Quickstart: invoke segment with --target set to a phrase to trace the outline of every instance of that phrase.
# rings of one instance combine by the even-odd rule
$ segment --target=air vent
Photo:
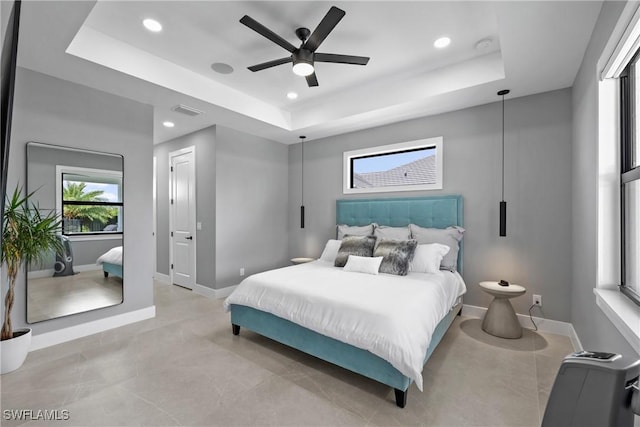
[[[184,105],[180,104],[171,108],[173,111],[184,114],[190,116],[197,116],[204,113],[201,111],[192,107],[191,107]]]

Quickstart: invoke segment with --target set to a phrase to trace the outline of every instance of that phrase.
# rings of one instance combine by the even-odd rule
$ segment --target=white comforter
[[[227,312],[232,304],[244,305],[270,313],[322,334],[368,351],[386,360],[403,374],[414,380],[418,388],[422,390],[422,370],[425,355],[436,326],[466,290],[464,282],[459,274],[443,271],[436,274],[412,273],[403,277],[385,274],[374,275],[344,271],[323,260],[269,271],[247,277],[223,303]]]
[[[122,245],[111,249],[97,259],[96,264],[100,264],[107,263],[121,265],[123,264],[122,259],[123,249]]]

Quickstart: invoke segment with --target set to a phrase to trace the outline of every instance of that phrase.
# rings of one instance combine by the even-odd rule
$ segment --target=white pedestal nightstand
[[[522,328],[519,322],[509,299],[519,296],[525,293],[526,289],[522,286],[515,284],[509,284],[509,286],[501,286],[497,282],[489,281],[479,282],[479,286],[486,292],[494,297],[485,315],[482,325],[482,329],[486,332],[497,337],[513,339],[522,337]]]
[[[290,260],[294,265],[301,264],[309,262],[315,261],[315,258],[299,257],[297,258],[293,258]]]

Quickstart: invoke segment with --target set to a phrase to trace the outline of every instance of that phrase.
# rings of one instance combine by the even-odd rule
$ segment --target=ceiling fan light
[[[293,70],[294,74],[301,76],[308,76],[314,73],[313,58],[313,52],[305,49],[300,49],[292,53],[292,58],[293,66]]]
[[[296,75],[303,76],[308,76],[314,73],[314,68],[312,64],[305,62],[298,62],[293,65],[293,71]]]

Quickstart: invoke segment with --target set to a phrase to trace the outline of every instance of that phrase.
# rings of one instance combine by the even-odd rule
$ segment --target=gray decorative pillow
[[[342,240],[344,236],[349,235],[366,236],[370,236],[374,234],[375,223],[374,225],[373,223],[365,226],[355,226],[341,225],[337,225],[337,239]]]
[[[377,225],[374,230],[374,235],[378,238],[378,242],[381,238],[382,239],[407,240],[411,238],[410,233],[408,226],[402,227],[394,227],[381,225]]]
[[[342,240],[342,242],[334,263],[335,267],[344,267],[350,255],[368,257],[372,256],[376,240],[376,236],[357,236],[345,235]]]
[[[382,239],[377,243],[373,256],[376,257],[382,256],[383,258],[379,272],[384,273],[404,276],[408,274],[410,262],[413,258],[418,242],[415,240],[402,240]]]
[[[449,246],[450,250],[443,258],[441,262],[440,269],[444,270],[457,271],[457,263],[459,248],[459,242],[462,240],[465,229],[458,226],[452,226],[445,229],[427,228],[421,227],[410,223],[409,227],[411,231],[412,238],[418,241],[419,244],[423,244],[440,243]]]

